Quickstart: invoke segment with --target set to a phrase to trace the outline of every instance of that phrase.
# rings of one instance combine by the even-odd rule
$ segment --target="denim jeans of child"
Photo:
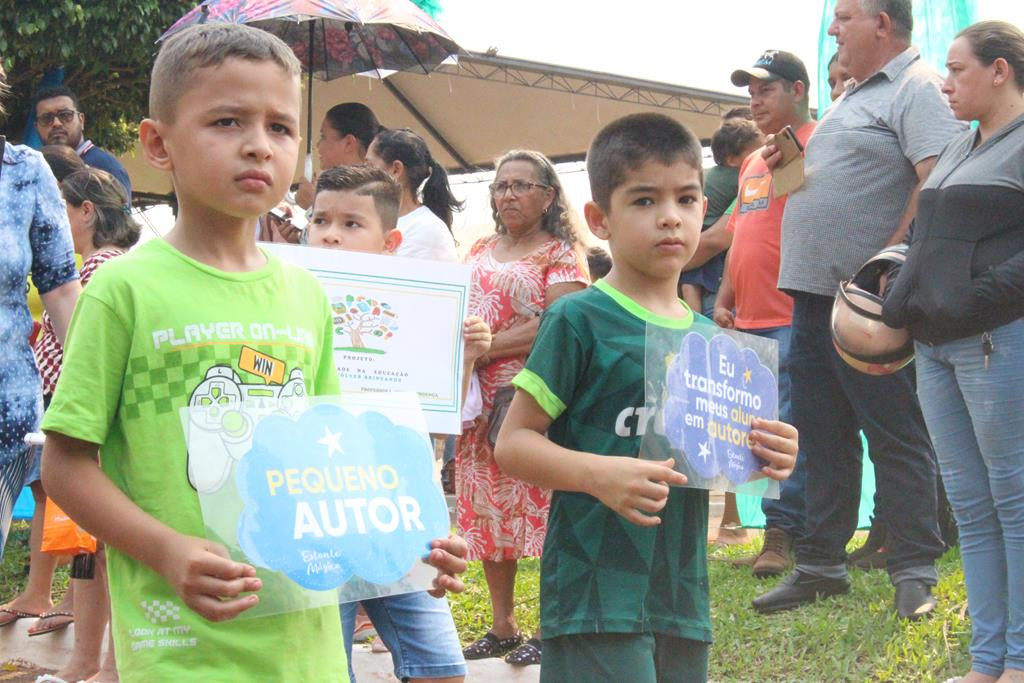
[[[362,604],[378,635],[390,649],[395,678],[404,681],[414,678],[439,678],[466,676],[466,667],[459,639],[447,599],[431,597],[427,592],[419,591],[364,600]],[[352,682],[356,681],[352,663],[354,627],[358,603],[342,603],[341,610],[343,637],[349,663],[349,675]]]
[[[915,578],[933,585],[937,579],[933,561],[944,551],[937,524],[936,464],[915,393],[909,368],[883,377],[861,373],[844,362],[833,347],[830,331],[831,297],[799,293],[795,296],[789,360],[794,424],[800,432],[801,449],[806,457],[806,535],[797,545],[797,568],[811,574],[836,578],[845,577],[846,545],[857,526],[862,468],[861,430],[865,433],[875,468],[879,512],[889,525],[887,568],[894,583]]]
[[[993,349],[986,364],[980,335],[932,346],[917,343],[918,390],[924,415],[934,443],[945,487],[960,531],[960,542],[972,629],[970,649],[974,670],[997,678],[1005,668],[1024,669],[1024,318],[992,331]]]

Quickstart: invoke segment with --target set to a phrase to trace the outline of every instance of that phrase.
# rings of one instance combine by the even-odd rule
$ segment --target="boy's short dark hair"
[[[149,113],[152,118],[167,121],[173,120],[177,103],[192,81],[197,70],[221,65],[231,57],[256,62],[274,62],[293,77],[298,78],[301,66],[293,51],[279,38],[263,30],[240,24],[212,23],[191,26],[171,36],[162,46],[157,56],[152,70],[149,97]]]
[[[760,132],[753,122],[742,118],[733,118],[724,121],[720,128],[714,133],[711,139],[711,148],[715,163],[721,166],[726,164],[728,157],[741,155],[751,144],[759,140]]]
[[[595,246],[587,249],[586,254],[590,278],[592,282],[604,277],[609,273],[612,267],[612,261],[611,257],[603,248]]]
[[[39,102],[60,97],[67,97],[71,100],[76,111],[81,111],[80,103],[76,94],[66,86],[62,85],[43,87],[37,91],[33,99],[33,114],[37,113],[37,107]]]
[[[702,147],[698,139],[687,127],[667,116],[653,113],[640,113],[621,118],[608,124],[596,135],[587,152],[586,165],[593,199],[603,210],[608,211],[612,191],[623,183],[628,172],[651,160],[667,165],[681,159],[698,171],[700,182],[703,187]]]
[[[386,171],[364,164],[353,166],[339,166],[324,171],[319,175],[316,186],[316,194],[325,191],[347,191],[363,196],[373,197],[374,206],[382,221],[385,231],[396,228],[401,197],[401,186]]]

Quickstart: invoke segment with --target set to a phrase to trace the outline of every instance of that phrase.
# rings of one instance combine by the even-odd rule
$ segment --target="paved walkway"
[[[6,665],[0,665],[0,683],[31,683],[40,673],[53,673],[69,658],[74,639],[74,625],[60,631],[31,638],[27,636],[27,629],[34,621],[30,619],[23,619],[0,629],[0,662],[10,662]],[[468,662],[467,681],[523,683],[536,683],[539,679],[539,666],[521,668],[507,665],[500,658]],[[395,682],[390,653],[372,653],[367,645],[358,645],[354,650],[353,663],[357,679],[362,683]]]

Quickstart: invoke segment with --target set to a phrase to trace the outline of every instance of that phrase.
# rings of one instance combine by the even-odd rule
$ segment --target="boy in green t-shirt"
[[[112,614],[119,673],[122,681],[348,681],[337,606],[228,622],[257,603],[261,582],[252,566],[230,560],[224,547],[206,540],[197,492],[212,494],[224,485],[234,454],[227,446],[187,452],[178,409],[211,401],[229,405],[246,397],[339,393],[333,357],[331,310],[323,290],[312,276],[265,254],[255,244],[258,217],[279,202],[289,185],[298,155],[299,64],[288,46],[268,33],[241,25],[213,24],[187,28],[163,44],[151,74],[150,115],[139,127],[146,162],[171,174],[179,205],[177,221],[165,241],[155,240],[103,268],[91,282],[89,295],[80,299],[69,333],[62,376],[42,426],[47,433],[43,467],[44,486],[56,502],[74,519],[107,543]],[[464,545],[458,538],[435,541],[429,562],[439,568],[438,588],[458,590]],[[95,461],[102,447],[102,471]]]
[[[707,675],[707,649],[711,634],[706,555],[708,500],[705,490],[669,487],[687,482],[670,460],[659,462],[637,459],[640,441],[654,411],[645,404],[644,379],[645,334],[647,325],[686,330],[695,316],[675,294],[679,274],[698,244],[704,208],[700,144],[690,131],[665,115],[639,114],[614,121],[597,134],[588,151],[587,164],[593,199],[583,209],[592,233],[609,241],[613,264],[610,273],[587,290],[559,299],[545,314],[524,370],[513,381],[518,390],[499,434],[495,455],[502,469],[531,483],[554,489],[541,568],[542,681],[704,681]],[[782,422],[754,420],[751,435],[755,454],[769,463],[762,471],[776,480],[788,477],[798,451],[796,429]]]

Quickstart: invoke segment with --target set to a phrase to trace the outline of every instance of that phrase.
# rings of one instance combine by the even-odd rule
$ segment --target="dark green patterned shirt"
[[[553,494],[541,567],[541,625],[545,637],[590,633],[657,633],[707,642],[711,639],[706,547],[708,498],[705,490],[673,488],[658,527],[641,527],[631,523],[588,494],[557,491]],[[646,324],[685,330],[694,319],[668,319],[651,313],[602,280],[587,290],[560,298],[546,311],[525,369],[513,380],[517,387],[529,393],[554,420],[547,434],[551,441],[566,448],[599,454],[636,456],[651,413],[644,400],[644,357]]]

